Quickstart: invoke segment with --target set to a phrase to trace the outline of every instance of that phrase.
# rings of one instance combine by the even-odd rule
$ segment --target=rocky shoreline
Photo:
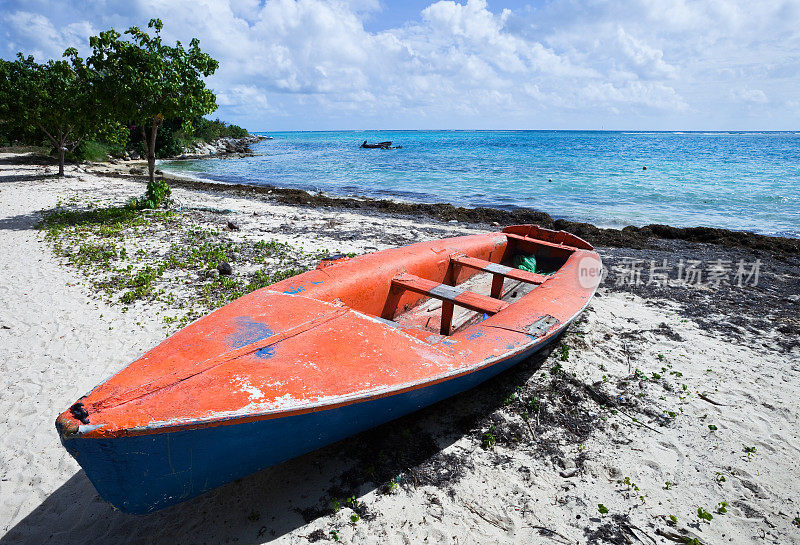
[[[777,254],[800,254],[800,239],[762,235],[750,232],[708,227],[694,227],[686,228],[654,224],[641,227],[629,226],[619,229],[598,227],[589,223],[556,219],[544,212],[528,208],[516,208],[512,210],[485,207],[471,208],[459,207],[446,203],[413,203],[371,198],[339,197],[296,189],[262,185],[233,184],[193,179],[168,173],[164,176],[171,184],[189,189],[211,190],[250,197],[260,195],[279,203],[300,206],[329,207],[361,212],[371,212],[409,217],[424,217],[440,221],[494,226],[533,223],[548,228],[568,231],[581,237],[596,246],[624,247],[639,249],[648,247],[653,240],[679,240],[766,251]]]
[[[243,138],[234,138],[228,137],[220,138],[211,142],[198,142],[190,146],[184,148],[184,153],[171,159],[178,159],[176,160],[191,159],[195,159],[213,156],[252,156],[253,152],[250,145],[269,138],[258,135],[250,135]]]
[[[249,145],[271,138],[252,134],[242,138],[223,137],[209,142],[199,141],[182,148],[182,153],[168,159],[173,160],[198,159],[219,156],[245,157],[255,155]],[[107,156],[107,162],[114,165],[124,162],[140,161],[144,159],[135,151],[128,150],[122,157]],[[42,163],[50,164],[49,158],[42,157]]]

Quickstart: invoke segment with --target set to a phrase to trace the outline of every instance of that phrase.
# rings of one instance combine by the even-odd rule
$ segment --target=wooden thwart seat
[[[514,280],[537,285],[542,284],[548,277],[544,275],[534,273],[506,266],[496,263],[463,255],[455,255],[451,257],[451,263],[487,272]]]
[[[392,319],[403,292],[407,290],[422,294],[443,301],[441,326],[440,330],[443,335],[449,335],[453,312],[453,307],[457,305],[474,311],[492,315],[497,313],[508,306],[508,303],[496,298],[484,296],[455,286],[446,285],[405,273],[401,273],[392,280],[392,287],[381,317],[385,319]]]

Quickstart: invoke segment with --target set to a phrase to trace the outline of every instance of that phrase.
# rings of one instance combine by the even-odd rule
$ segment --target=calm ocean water
[[[317,190],[338,195],[361,195],[426,202],[447,202],[463,206],[532,207],[557,217],[614,227],[660,223],[678,226],[710,226],[800,238],[800,133],[529,131],[338,131],[268,133],[275,138],[252,146],[257,157],[164,162],[163,169],[215,180]],[[404,149],[370,150],[358,148],[364,139],[371,142],[389,140]]]

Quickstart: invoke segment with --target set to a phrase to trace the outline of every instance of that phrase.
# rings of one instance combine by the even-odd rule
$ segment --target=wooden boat
[[[386,141],[372,144],[368,144],[366,140],[365,140],[360,147],[368,149],[390,149],[392,142],[390,141]]]
[[[550,343],[588,305],[599,280],[601,260],[588,243],[571,234],[524,225],[489,233],[425,242],[357,257],[325,260],[316,269],[251,293],[185,327],[86,395],[59,416],[55,423],[64,446],[79,463],[102,497],[124,512],[145,513],[175,504],[231,481],[409,413],[471,388],[526,358]],[[537,273],[510,266],[518,255],[536,257]]]

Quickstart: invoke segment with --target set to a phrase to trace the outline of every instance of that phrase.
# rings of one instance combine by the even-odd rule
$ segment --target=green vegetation
[[[623,480],[619,480],[617,484],[622,484],[626,485],[629,489],[632,489],[638,492],[639,488],[637,484],[630,479],[630,478],[626,476]]]
[[[598,509],[599,513],[603,514],[607,514],[609,511],[607,507],[602,504],[598,504]]]
[[[210,121],[201,116],[193,118],[180,117],[170,120],[165,120],[159,128],[155,152],[156,158],[169,158],[183,153],[184,148],[189,148],[203,142],[210,142],[223,138],[244,138],[250,134],[241,127],[218,120]],[[147,143],[140,131],[130,133],[130,146],[143,156],[147,157]]]
[[[59,162],[59,176],[64,176],[64,165],[66,154],[73,151],[89,137],[103,134],[107,136],[118,133],[120,126],[105,120],[97,107],[93,88],[90,83],[89,71],[74,49],[68,49],[64,56],[71,56],[71,62],[50,60],[43,64],[36,63],[32,56],[24,57],[20,52],[15,61],[0,60],[0,128],[1,140],[18,140],[30,144],[49,143],[56,151]]]
[[[700,520],[710,521],[713,519],[713,515],[712,515],[704,509],[702,507],[698,507],[697,512],[698,518],[702,519]]]
[[[483,434],[481,444],[484,449],[489,449],[493,448],[496,443],[496,438],[494,434],[495,428],[494,424],[489,427],[488,431]]]
[[[386,487],[386,492],[390,494],[392,494],[398,491],[399,487],[399,481],[400,477],[398,476],[393,478],[392,478],[388,483]]]
[[[187,136],[207,142],[227,137],[232,138],[244,138],[250,134],[244,129],[236,125],[227,123],[218,119],[212,121],[201,117],[194,119],[192,131]]]
[[[94,140],[86,140],[79,145],[71,152],[66,156],[70,159],[78,161],[83,160],[97,162],[105,161],[108,156],[117,157],[122,157],[125,152],[125,144],[102,142]],[[125,134],[119,139],[124,141]]]
[[[179,41],[174,45],[164,44],[160,34],[164,24],[158,19],[152,19],[147,26],[155,31],[153,35],[135,26],[121,34],[112,29],[89,38],[92,53],[84,61],[73,46],[65,50],[62,60],[49,60],[42,64],[19,53],[14,61],[0,60],[0,144],[35,146],[46,153],[52,148],[59,160],[59,175],[63,176],[65,159],[103,161],[107,156],[123,157],[128,149],[135,149],[148,160],[149,179],[153,183],[155,158],[179,155],[184,147],[199,141],[209,142],[223,137],[242,138],[249,135],[245,129],[219,120],[211,121],[202,117],[216,110],[216,97],[203,81],[217,70],[218,62],[202,51],[195,37],[186,49]]]
[[[279,241],[232,238],[228,232],[195,223],[188,215],[156,208],[160,199],[165,199],[169,192],[165,183],[148,184],[147,194],[122,206],[102,206],[92,203],[82,207],[61,204],[45,214],[40,226],[56,254],[85,277],[98,297],[127,307],[139,301],[159,304],[167,312],[163,319],[166,326],[182,326],[250,292],[306,271],[329,252],[307,252]],[[235,272],[228,276],[220,274],[217,268],[223,262],[230,263]]]
[[[167,184],[162,178],[158,180],[152,180],[148,181],[146,192],[144,196],[133,200],[128,203],[128,207],[139,209],[156,209],[160,207],[171,194],[171,190]]]
[[[101,107],[109,117],[138,127],[146,146],[150,182],[154,181],[156,141],[159,127],[167,120],[200,116],[213,112],[217,107],[214,93],[206,88],[202,78],[212,75],[218,67],[218,62],[202,51],[196,38],[191,39],[190,46],[187,50],[178,41],[175,46],[164,45],[160,35],[163,25],[159,19],[151,19],[147,27],[156,31],[154,37],[134,25],[125,32],[131,40],[120,40],[121,34],[112,29],[90,38],[92,53],[86,64],[94,69],[92,83],[99,97]]]

